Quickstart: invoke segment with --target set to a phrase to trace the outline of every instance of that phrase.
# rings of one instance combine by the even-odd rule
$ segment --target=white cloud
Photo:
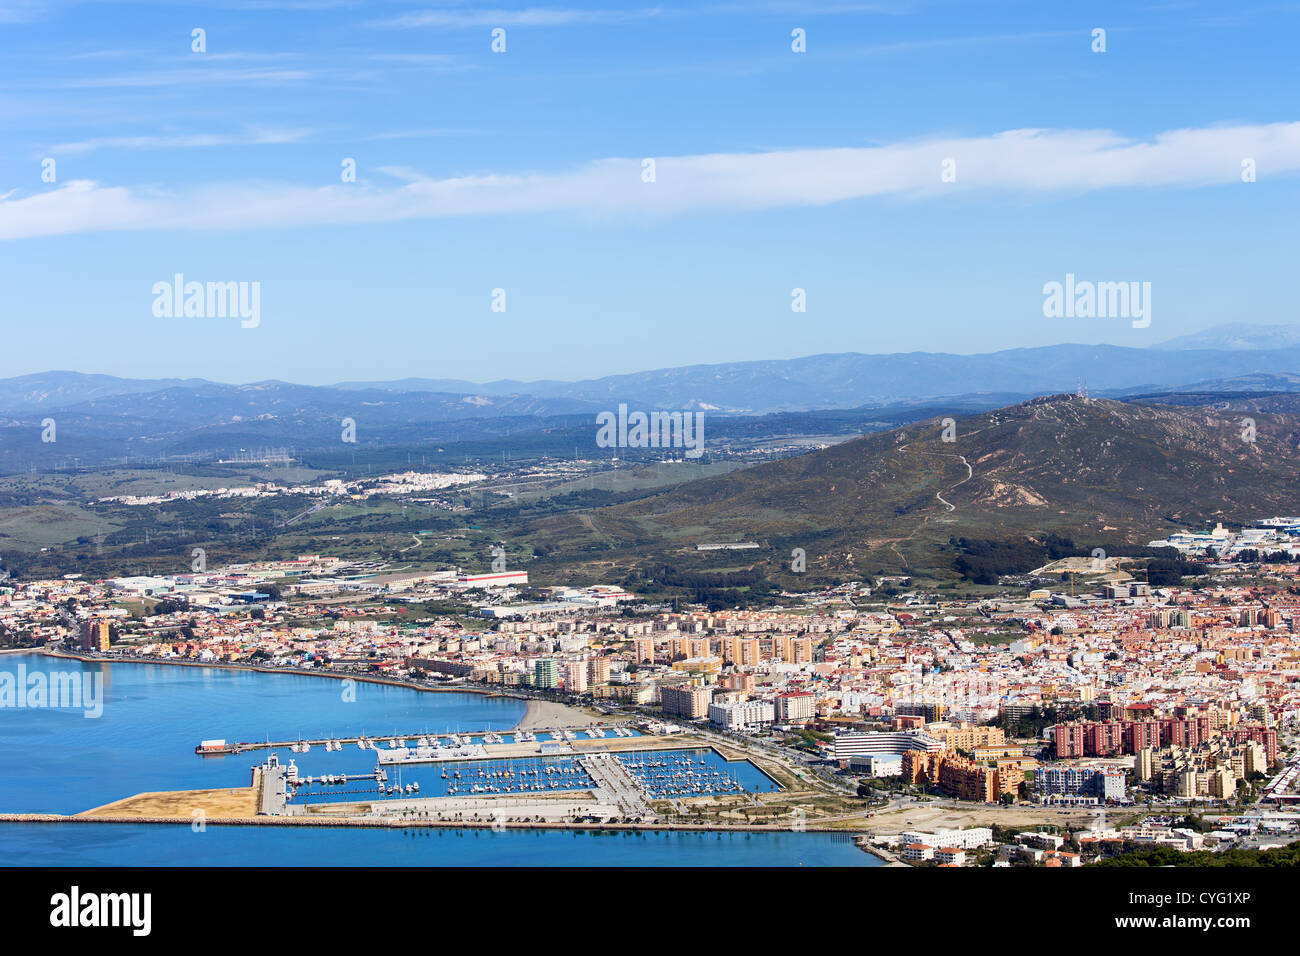
[[[599,23],[619,23],[656,17],[663,12],[658,8],[634,10],[609,10],[531,7],[517,10],[495,9],[448,9],[420,11],[376,22],[373,26],[399,28],[437,27],[455,29],[481,27],[545,27]]]
[[[300,129],[266,129],[237,134],[182,134],[163,136],[153,135],[106,137],[53,145],[43,152],[48,155],[80,155],[103,149],[145,150],[207,148],[222,146],[269,145],[299,143],[309,135],[311,131]]]
[[[180,190],[102,185],[85,181],[0,202],[0,240],[100,231],[163,229],[246,229],[384,222],[445,217],[563,212],[594,216],[667,216],[691,213],[816,205],[873,197],[921,198],[1074,192],[1120,188],[1200,187],[1240,183],[1242,159],[1254,159],[1260,180],[1300,172],[1300,126],[1299,122],[1173,130],[1149,140],[1130,139],[1108,131],[1015,130],[985,137],[937,139],[872,147],[782,150],[748,154],[716,154],[657,158],[656,182],[642,182],[640,158],[603,159],[560,173],[484,174],[434,180],[410,169],[388,168],[378,171],[398,180],[397,186],[372,182],[309,186],[256,182],[208,185]],[[941,165],[948,157],[956,161],[956,183],[941,182]]]
[[[52,4],[43,0],[0,0],[0,24],[17,24],[30,22],[41,18],[49,12]]]
[[[310,79],[312,75],[308,71],[293,69],[245,68],[233,69],[215,67],[169,70],[111,76],[72,78],[36,86],[50,89],[133,88],[165,87],[172,88],[183,85],[201,85],[205,87],[241,84],[272,84],[295,83]]]

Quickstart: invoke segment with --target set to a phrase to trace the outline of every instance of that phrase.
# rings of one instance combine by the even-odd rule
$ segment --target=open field
[[[245,788],[142,793],[86,811],[77,816],[100,817],[172,817],[192,819],[196,811],[201,811],[206,818],[244,818],[257,816],[256,789],[249,787]]]
[[[1092,826],[1098,817],[1095,809],[1070,809],[1063,812],[1060,808],[1023,805],[1007,807],[981,804],[959,805],[921,805],[882,810],[869,817],[863,816],[844,820],[837,824],[847,829],[885,833],[897,833],[909,830],[932,830],[998,826],[1019,829],[1035,829],[1045,825],[1077,830]]]
[[[119,529],[120,524],[103,520],[90,511],[71,503],[63,504],[45,504],[6,508],[0,514],[0,549],[11,549],[29,551],[75,542],[77,538],[102,532],[111,533]]]

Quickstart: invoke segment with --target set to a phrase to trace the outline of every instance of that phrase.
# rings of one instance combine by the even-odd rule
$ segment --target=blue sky
[[[63,368],[135,377],[196,376],[237,383],[271,378],[310,383],[409,377],[582,378],[650,368],[846,351],[984,351],[1070,341],[1144,345],[1225,321],[1295,322],[1295,212],[1300,194],[1300,107],[1296,100],[1300,4],[956,2],[620,4],[595,0],[500,2],[81,2],[0,0],[0,277],[5,293],[0,376]],[[1152,282],[1152,324],[1043,317],[1042,285],[1070,273],[1095,280]],[[260,282],[261,324],[250,330],[227,318],[156,318],[151,287],[179,272],[189,280]],[[1239,156],[1257,159],[1257,182],[1241,183]],[[942,159],[956,158],[957,182],[940,182]],[[340,181],[343,158],[357,160],[357,183]],[[807,313],[790,311],[794,287],[807,290]],[[490,51],[493,28],[506,29],[506,53]],[[506,289],[507,311],[490,311],[492,289]],[[206,30],[206,53],[191,52],[192,29]],[[793,29],[806,30],[807,53],[791,52]],[[657,159],[656,182],[640,181],[645,157]],[[1096,27],[1106,29],[1106,53],[1091,51]],[[56,182],[41,182],[44,159],[55,160]]]

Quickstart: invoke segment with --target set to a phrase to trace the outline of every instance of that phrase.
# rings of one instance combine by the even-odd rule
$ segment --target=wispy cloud
[[[378,171],[397,180],[398,186],[365,182],[312,187],[271,183],[212,184],[179,192],[81,182],[0,202],[0,240],[101,231],[180,229],[246,229],[319,226],[464,216],[517,215],[558,212],[592,216],[669,216],[712,211],[755,211],[777,207],[814,206],[875,197],[922,198],[1082,192],[1122,188],[1189,188],[1240,183],[1243,158],[1255,160],[1259,178],[1300,173],[1300,122],[1172,130],[1148,139],[1133,139],[1103,130],[1014,130],[983,137],[947,138],[860,148],[797,149],[741,154],[715,154],[656,158],[655,182],[643,182],[640,158],[601,159],[563,172],[479,174],[435,180],[408,168],[388,167]],[[942,182],[941,169],[948,158],[955,162],[956,182]]]
[[[419,11],[373,22],[373,26],[404,29],[426,27],[457,29],[481,27],[549,27],[582,24],[604,24],[630,22],[656,17],[665,12],[660,8],[652,8],[621,10],[615,9],[585,9],[550,7],[533,7],[517,9],[485,9],[461,7]]]
[[[622,24],[654,19],[676,20],[743,16],[774,17],[798,16],[815,18],[867,14],[895,15],[913,11],[915,2],[885,3],[814,3],[804,0],[781,2],[701,3],[621,9],[580,8],[553,6],[534,6],[515,9],[495,8],[484,9],[465,4],[448,3],[436,9],[419,10],[371,22],[373,26],[395,28],[433,27],[447,29],[462,29],[488,27],[554,27],[574,25]]]
[[[386,131],[374,133],[364,137],[369,141],[388,141],[431,138],[449,136],[480,134],[483,130],[467,128],[419,128],[414,129]]]
[[[302,142],[312,131],[304,129],[263,129],[234,134],[196,134],[152,135],[105,137],[53,145],[43,152],[47,155],[81,155],[104,149],[131,150],[158,150],[202,148],[251,145],[274,145]]]
[[[230,69],[215,67],[155,71],[105,76],[72,78],[32,85],[40,88],[61,89],[175,87],[185,85],[196,85],[207,87],[227,85],[299,83],[313,77],[309,71],[298,69],[275,69],[256,67]]]
[[[48,0],[0,0],[0,24],[14,24],[30,22],[39,19],[47,14],[54,4]]]

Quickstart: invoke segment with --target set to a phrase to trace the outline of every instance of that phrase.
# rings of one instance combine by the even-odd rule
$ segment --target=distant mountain
[[[323,467],[372,462],[382,468],[405,460],[407,453],[443,462],[572,456],[610,457],[611,452],[596,446],[595,408],[569,399],[332,389],[267,382],[241,386],[206,383],[144,394],[115,396],[58,409],[43,409],[12,418],[0,417],[0,474],[31,469],[116,466],[183,457],[201,461],[273,449],[289,450],[299,459]],[[823,440],[878,431],[939,414],[974,413],[1029,396],[981,395],[947,398],[939,405],[911,401],[883,406],[711,417],[707,431],[710,449],[724,454],[802,438]],[[44,416],[57,423],[57,443],[47,445],[39,440]],[[355,444],[341,444],[344,418],[355,422]],[[622,451],[622,457],[643,457],[637,452]]]
[[[1295,392],[1300,391],[1300,374],[1290,373],[1259,373],[1228,378],[1182,384],[1155,391],[1124,389],[1106,391],[1103,396],[1128,400],[1150,398],[1162,395],[1180,395],[1180,399],[1171,404],[1189,404],[1188,396],[1194,393],[1210,396],[1204,403],[1212,404],[1216,393],[1229,393],[1233,394],[1249,392],[1260,393]]]
[[[593,422],[596,408],[572,399],[409,392],[355,391],[272,382],[233,386],[202,381],[158,389],[99,396],[57,407],[29,402],[15,412],[0,412],[0,472],[79,465],[90,466],[181,456],[212,458],[254,449],[283,448],[303,452],[326,449],[365,452],[400,444],[415,447],[428,443],[481,440],[533,430],[577,417]],[[40,422],[48,417],[56,421],[57,441],[42,443]],[[354,422],[356,444],[342,444],[345,419]]]
[[[1112,396],[1188,388],[1196,390],[1300,390],[1300,343],[1278,348],[1229,347],[1214,349],[1179,347],[1177,338],[1162,348],[1067,344],[973,355],[921,352],[874,355],[855,353],[823,354],[794,359],[697,365],[616,375],[575,382],[506,380],[483,384],[432,379],[342,383],[334,386],[306,386],[280,382],[228,385],[197,380],[130,380],[68,372],[49,372],[0,381],[0,418],[24,419],[58,410],[101,417],[120,416],[122,421],[167,419],[179,425],[219,424],[236,416],[292,422],[298,417],[336,416],[360,403],[380,411],[371,420],[380,423],[553,416],[613,410],[623,403],[640,410],[675,409],[749,415],[829,409],[857,409],[907,403],[932,404],[948,400],[1041,395],[1072,391],[1084,380],[1092,394]],[[1267,334],[1234,334],[1225,342],[1289,342],[1280,325]]]
[[[145,380],[125,379],[107,375],[81,373],[70,371],[50,371],[0,380],[0,412],[14,414],[42,409],[61,408],[96,399],[102,399],[125,395],[142,394],[178,386],[192,386],[209,384],[199,379],[167,379]]]
[[[407,378],[398,380],[337,383],[331,387],[342,390],[373,390],[399,392],[420,391],[450,393],[467,392],[493,396],[527,394],[561,394],[572,384],[560,381],[544,380],[527,383],[515,380],[500,380],[484,383],[477,383],[466,380],[448,379]]]
[[[1229,323],[1215,326],[1196,333],[1180,336],[1150,347],[1159,350],[1194,350],[1249,351],[1287,349],[1300,345],[1300,325],[1261,325],[1245,323]]]
[[[673,561],[692,560],[696,542],[752,539],[764,545],[769,562],[786,562],[793,547],[805,548],[810,570],[932,567],[952,561],[950,537],[1023,541],[1055,532],[1087,545],[1102,542],[1141,544],[1179,528],[1197,528],[1216,520],[1240,521],[1293,512],[1300,471],[1300,422],[1294,416],[1255,412],[1255,441],[1243,441],[1240,415],[1228,410],[1143,405],[1057,395],[955,420],[955,442],[942,441],[942,420],[933,419],[849,441],[819,451],[677,486],[673,490],[581,515],[548,518],[535,529],[564,554],[593,554],[606,562],[637,561],[644,555],[670,555]]]
[[[241,421],[309,422],[320,417],[331,421],[347,416],[384,425],[513,416],[545,416],[594,411],[594,406],[567,398],[541,399],[526,395],[488,396],[461,393],[397,392],[374,390],[349,390],[275,382],[229,385],[206,382],[144,393],[122,394],[63,407],[64,414],[146,421],[163,421],[175,428],[213,425]]]
[[[1300,373],[1300,342],[1289,347],[1265,351],[1230,348],[1219,350],[1154,349],[1072,344],[1009,350],[977,355],[920,352],[879,355],[836,353],[794,359],[698,365],[610,376],[571,383],[551,381],[456,384],[483,394],[525,394],[541,397],[563,397],[612,408],[622,401],[647,408],[698,409],[755,413],[823,408],[847,408],[993,391],[1038,395],[1074,390],[1082,378],[1094,393],[1141,389],[1152,390],[1247,375]],[[345,383],[337,387],[404,390],[408,384]],[[410,387],[443,388],[453,383],[413,380]]]

